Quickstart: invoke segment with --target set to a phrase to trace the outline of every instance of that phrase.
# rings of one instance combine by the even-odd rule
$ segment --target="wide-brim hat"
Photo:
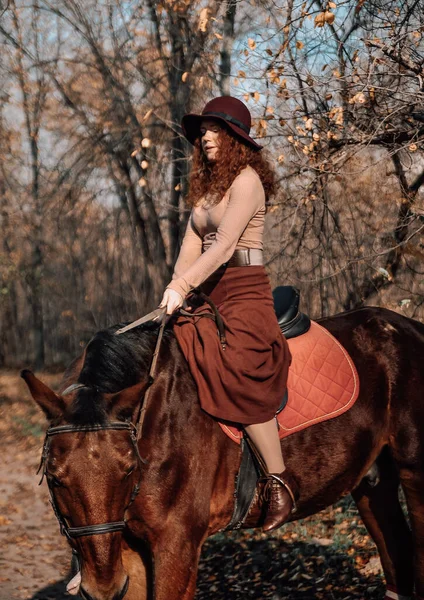
[[[229,96],[221,96],[213,99],[206,104],[201,114],[190,113],[183,116],[181,123],[184,135],[190,143],[194,144],[196,139],[200,136],[200,126],[203,119],[210,118],[225,123],[235,134],[255,149],[259,151],[263,147],[256,143],[249,135],[251,127],[251,115],[249,110],[245,104],[236,98]]]

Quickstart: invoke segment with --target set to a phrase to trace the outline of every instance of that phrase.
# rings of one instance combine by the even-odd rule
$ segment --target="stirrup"
[[[280,483],[287,491],[292,501],[292,506],[291,513],[295,513],[297,510],[297,506],[296,501],[299,496],[298,486],[293,477],[288,473],[286,474],[287,469],[281,474],[269,473],[268,477],[273,479]],[[284,480],[282,475],[288,479],[288,482]]]

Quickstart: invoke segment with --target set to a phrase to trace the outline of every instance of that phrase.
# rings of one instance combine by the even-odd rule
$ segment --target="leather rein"
[[[129,432],[134,451],[137,457],[140,474],[139,478],[132,491],[129,503],[124,510],[124,514],[137,496],[140,490],[142,467],[146,462],[139,453],[138,444],[142,434],[142,429],[151,387],[155,380],[158,356],[160,351],[165,327],[167,320],[163,310],[158,312],[161,316],[161,321],[149,371],[147,387],[145,388],[143,402],[140,398],[140,406],[135,423],[128,421],[116,421],[103,424],[87,425],[75,425],[69,424],[49,427],[46,432],[40,464],[37,473],[43,470],[39,486],[46,477],[52,508],[59,523],[61,534],[66,536],[69,541],[80,537],[119,532],[126,528],[125,518],[119,521],[74,527],[69,526],[66,520],[61,513],[56,501],[53,489],[53,481],[48,472],[47,467],[50,448],[51,438],[60,434],[73,434],[95,432],[107,430],[120,431],[125,430]],[[180,309],[180,314],[187,317],[205,317],[210,318],[216,322],[221,345],[224,351],[226,347],[226,340],[223,320],[216,307],[210,298],[200,291],[194,291],[201,298],[212,308],[212,314],[206,310],[195,313]],[[155,320],[158,314],[157,310],[117,331],[116,334],[120,334],[151,320],[150,316],[155,314]],[[61,395],[66,395],[81,389],[90,387],[80,383],[75,383],[66,388]]]

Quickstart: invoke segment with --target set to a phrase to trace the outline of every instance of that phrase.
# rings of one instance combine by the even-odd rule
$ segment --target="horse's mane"
[[[107,418],[105,407],[102,401],[102,393],[116,393],[139,382],[141,374],[146,374],[150,367],[158,332],[158,324],[150,323],[116,336],[115,331],[126,325],[121,323],[100,331],[94,335],[86,347],[84,362],[78,378],[78,383],[82,383],[85,387],[79,390],[71,408],[71,421],[83,424],[104,423]],[[163,345],[170,336],[171,331],[165,329]]]

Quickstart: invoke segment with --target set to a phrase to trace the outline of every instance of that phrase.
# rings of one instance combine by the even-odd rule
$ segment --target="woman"
[[[263,529],[269,531],[280,526],[291,513],[297,493],[297,485],[285,467],[274,417],[285,392],[290,356],[287,344],[280,331],[274,310],[271,289],[263,266],[262,243],[266,197],[274,192],[274,172],[259,153],[261,148],[249,135],[251,124],[250,112],[242,102],[229,96],[214,98],[205,107],[201,115],[185,115],[182,122],[184,134],[195,147],[188,201],[193,207],[171,282],[167,287],[160,305],[169,315],[178,310],[191,290],[200,285],[216,304],[225,322],[228,347],[222,351],[215,325],[210,319],[195,316],[195,309],[192,318],[179,317],[174,326],[174,331],[197,385],[202,408],[214,417],[242,424],[261,455],[268,469],[267,487],[271,490]],[[79,567],[76,563],[71,571],[76,573],[67,586],[68,594],[77,595],[81,581]]]
[[[169,315],[180,309],[191,290],[199,286],[215,302],[225,323],[227,347],[223,349],[217,336],[215,324],[209,319],[197,317],[195,308],[192,318],[178,316],[174,326],[175,334],[197,384],[202,409],[218,419],[242,424],[265,462],[268,470],[266,485],[270,492],[263,530],[269,531],[280,526],[292,511],[297,493],[295,481],[285,468],[275,418],[286,388],[288,369],[291,359],[286,340],[281,334],[274,310],[271,289],[263,264],[262,247],[266,198],[274,192],[274,172],[260,153],[261,147],[249,136],[251,117],[248,108],[238,99],[228,96],[212,99],[201,113],[185,115],[182,121],[183,134],[195,146],[188,199],[192,209],[172,279],[165,291],[160,305]]]

